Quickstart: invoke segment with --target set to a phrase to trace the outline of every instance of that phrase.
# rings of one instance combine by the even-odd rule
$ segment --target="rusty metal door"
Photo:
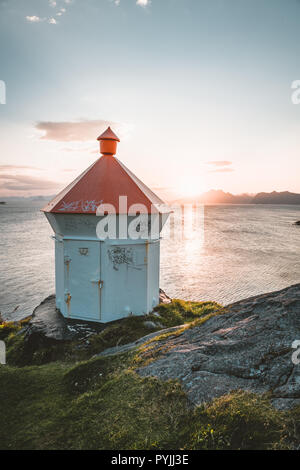
[[[67,316],[71,318],[78,318],[84,320],[101,321],[101,291],[103,284],[100,274],[100,242],[73,240],[65,240],[64,244],[65,286],[65,301],[66,307],[65,311]]]

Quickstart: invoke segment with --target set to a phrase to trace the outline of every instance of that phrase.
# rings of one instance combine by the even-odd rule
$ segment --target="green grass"
[[[29,321],[30,321],[30,317],[28,317],[23,320],[15,322],[9,322],[7,321],[0,323],[0,340],[4,340],[8,338],[10,335],[14,335],[20,332],[23,328],[27,326]]]
[[[205,406],[192,408],[180,384],[174,381],[162,382],[154,378],[142,378],[134,371],[140,354],[142,358],[145,352],[135,351],[111,357],[92,357],[93,354],[109,347],[130,342],[150,332],[143,324],[144,318],[129,318],[108,326],[106,330],[91,338],[85,349],[74,350],[78,343],[66,343],[56,355],[37,350],[31,354],[32,359],[40,364],[21,366],[22,351],[26,351],[22,324],[1,325],[0,334],[8,344],[9,354],[9,365],[0,367],[0,449],[234,449],[277,449],[297,446],[300,438],[300,408],[288,413],[280,412],[274,409],[267,398],[239,391],[222,397]],[[159,306],[156,310],[160,317],[151,316],[146,319],[156,321],[166,327],[194,323],[198,324],[223,311],[217,304],[184,302],[177,300],[166,306]]]
[[[174,299],[171,304],[162,304],[158,306],[155,310],[160,316],[165,327],[171,327],[194,322],[194,321],[210,314],[219,312],[223,309],[221,305],[215,302],[191,302],[175,299]]]
[[[291,417],[287,413],[283,413],[273,408],[269,400],[265,397],[260,396],[242,391],[238,391],[215,400],[206,407],[197,408],[195,415],[194,431],[191,434],[191,438],[188,447],[192,449],[210,449],[230,450],[235,449],[252,450],[271,449],[283,447],[288,445],[286,439]]]
[[[73,363],[77,361],[88,359],[94,355],[101,353],[105,349],[126,344],[135,341],[140,338],[153,332],[159,331],[165,328],[191,323],[214,313],[211,312],[221,312],[222,308],[219,304],[212,302],[186,302],[179,300],[175,300],[170,304],[158,306],[155,310],[155,314],[139,317],[131,316],[107,325],[107,327],[102,331],[89,337],[88,339],[63,342],[47,341],[46,344],[41,344],[37,339],[36,344],[24,342],[24,335],[22,332],[28,321],[13,323],[6,323],[0,326],[0,339],[5,340],[7,345],[7,356],[8,364],[22,367],[28,365],[40,365],[58,361]],[[151,321],[157,325],[151,329],[144,325],[145,321]]]
[[[300,410],[289,413],[280,412],[274,409],[266,398],[243,392],[236,392],[216,400],[208,405],[193,409],[188,404],[185,393],[176,381],[161,382],[154,378],[140,378],[131,368],[131,354],[109,358],[98,358],[70,367],[60,363],[24,368],[0,367],[0,401],[1,405],[0,424],[0,449],[189,449],[261,449],[288,448],[299,441],[299,426],[295,432],[295,425],[300,414]]]
[[[61,364],[50,364],[37,367],[14,368],[8,367],[0,367],[1,390],[0,395],[1,410],[0,419],[0,449],[139,449],[180,446],[181,425],[188,416],[188,408],[186,398],[179,385],[173,382],[161,383],[155,379],[142,379],[134,372],[125,367],[130,357],[97,359],[69,368]]]

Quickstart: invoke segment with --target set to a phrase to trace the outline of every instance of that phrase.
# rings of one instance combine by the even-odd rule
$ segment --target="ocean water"
[[[193,230],[188,231],[185,237],[167,237],[168,227],[161,244],[161,287],[172,297],[190,300],[212,300],[227,304],[253,295],[283,288],[300,281],[300,227],[292,224],[300,218],[300,206],[256,205],[217,205],[204,207],[204,220],[199,224],[192,220],[191,226]],[[0,311],[3,317],[9,319],[18,319],[31,314],[34,308],[46,297],[54,292],[54,243],[51,237],[53,233],[44,215],[40,212],[41,202],[18,202],[9,203],[0,207]],[[178,232],[176,213],[171,221],[175,228],[173,232]],[[192,210],[186,210],[185,219],[191,218]]]

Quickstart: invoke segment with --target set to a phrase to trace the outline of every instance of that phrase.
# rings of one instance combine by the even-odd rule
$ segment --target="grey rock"
[[[57,341],[68,340],[72,338],[72,334],[68,328],[67,323],[61,313],[56,309],[55,302],[55,296],[53,295],[46,299],[37,307],[35,309],[33,313],[32,318],[29,323],[29,328],[28,332],[27,337],[34,335],[38,335],[45,338],[55,340]]]
[[[172,300],[161,288],[159,291],[159,302],[164,304],[168,304],[172,302]]]
[[[74,338],[81,339],[85,339],[94,334],[98,333],[111,324],[108,323],[104,324],[73,320],[69,320],[65,318],[56,307],[55,299],[55,295],[51,295],[42,302],[34,311],[26,332],[26,340],[35,342],[37,346],[42,344],[44,345],[51,344],[48,342],[63,341],[68,341]],[[169,303],[171,300],[160,288],[160,302]],[[152,329],[160,326],[159,324],[148,321],[146,326]]]
[[[109,356],[113,355],[122,354],[138,348],[139,347],[143,345],[149,341],[162,334],[176,332],[177,330],[182,328],[182,324],[181,326],[172,327],[158,332],[154,332],[139,339],[131,343],[106,349],[99,354],[94,357],[105,356]]]
[[[54,341],[54,342],[71,340],[75,338],[84,339],[102,330],[105,326],[102,324],[96,324],[94,323],[70,320],[65,319],[58,309],[56,308],[55,299],[55,294],[45,299],[34,311],[26,333],[26,341],[33,341],[40,345],[43,344],[47,345]]]
[[[274,405],[281,409],[287,409],[300,403],[300,366],[292,363],[292,344],[296,339],[300,339],[300,284],[276,292],[257,296],[227,306],[224,314],[212,318],[200,326],[188,329],[178,336],[172,336],[153,344],[153,348],[163,348],[163,353],[145,367],[138,369],[140,376],[155,376],[163,380],[178,379],[182,384],[191,402],[196,405],[206,402],[234,390],[241,389],[261,394],[267,392],[271,392]]]
[[[289,410],[289,409],[300,405],[300,399],[292,399],[284,398],[286,399],[280,398],[276,399],[271,400],[273,406],[279,410],[284,411]]]
[[[155,322],[151,321],[146,321],[144,323],[143,321],[143,325],[147,328],[150,329],[156,329],[158,326]]]

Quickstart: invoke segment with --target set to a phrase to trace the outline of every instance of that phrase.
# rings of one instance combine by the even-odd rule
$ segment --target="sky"
[[[194,195],[210,189],[220,189],[234,193],[287,190],[300,193],[300,105],[292,102],[292,83],[300,79],[300,0],[0,0],[0,196],[54,195],[99,157],[97,138],[109,124],[120,138],[117,157],[160,196],[168,200]]]

